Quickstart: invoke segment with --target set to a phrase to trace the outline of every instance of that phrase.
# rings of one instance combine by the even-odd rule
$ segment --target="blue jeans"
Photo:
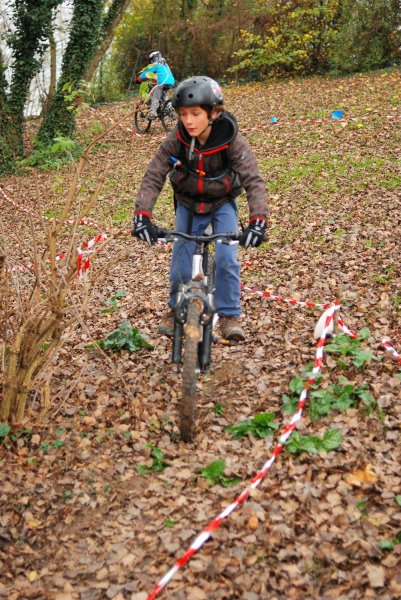
[[[217,314],[221,316],[233,316],[237,317],[241,316],[240,299],[240,264],[237,259],[238,244],[229,245],[217,243],[215,256],[216,262],[216,286],[215,303]],[[172,309],[175,302],[175,296],[179,282],[187,283],[192,277],[192,257],[195,250],[195,243],[180,239],[174,243],[170,273],[170,298],[168,304]],[[237,211],[234,202],[227,202],[212,213],[199,215],[194,213],[191,233],[195,235],[202,235],[208,224],[213,220],[213,233],[231,232],[237,230]],[[178,203],[176,214],[176,229],[183,232],[187,232],[188,221],[190,210]]]

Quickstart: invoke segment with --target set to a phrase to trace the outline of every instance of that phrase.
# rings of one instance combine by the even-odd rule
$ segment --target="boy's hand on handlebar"
[[[250,220],[248,225],[243,232],[240,239],[240,244],[246,248],[251,247],[255,247],[259,246],[262,242],[266,240],[267,221],[261,217],[255,217]]]
[[[155,244],[158,239],[158,233],[157,228],[152,222],[150,218],[147,214],[143,213],[135,213],[133,221],[133,228],[130,234],[146,242],[150,245]]]

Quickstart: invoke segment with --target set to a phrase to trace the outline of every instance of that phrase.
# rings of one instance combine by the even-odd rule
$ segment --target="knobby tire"
[[[150,106],[143,102],[138,105],[135,111],[134,117],[134,121],[135,127],[138,133],[145,133],[149,131],[151,125],[151,121],[147,119],[150,111]]]
[[[201,333],[200,319],[201,307],[199,303],[195,299],[191,299],[188,304],[187,319],[184,328],[184,347],[182,377],[182,395],[180,411],[180,435],[182,440],[186,442],[190,441],[193,435],[196,400],[196,387],[199,369],[198,366],[198,350]]]
[[[160,120],[162,124],[164,130],[167,132],[171,131],[177,123],[177,119],[175,116],[175,112],[173,116],[163,111],[160,115]]]

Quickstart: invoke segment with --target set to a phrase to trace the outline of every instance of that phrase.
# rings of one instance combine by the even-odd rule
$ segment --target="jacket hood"
[[[231,113],[224,111],[213,123],[211,132],[205,144],[202,147],[196,139],[195,147],[204,151],[210,151],[232,142],[238,132],[238,125],[236,119]],[[187,146],[189,146],[191,142],[191,137],[180,120],[178,123],[178,138]]]

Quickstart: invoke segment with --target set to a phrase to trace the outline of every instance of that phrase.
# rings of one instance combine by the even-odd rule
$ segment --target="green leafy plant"
[[[223,415],[224,413],[224,404],[222,403],[216,403],[218,404],[214,405],[213,410],[214,414],[219,417]]]
[[[218,484],[222,485],[224,487],[229,487],[237,484],[242,480],[238,477],[228,477],[224,475],[226,464],[225,460],[220,459],[211,463],[206,467],[201,469],[200,473],[202,477],[206,479],[211,486]]]
[[[127,349],[131,352],[140,350],[144,348],[151,350],[153,349],[153,345],[149,343],[146,337],[142,334],[141,334],[137,328],[133,328],[129,322],[126,321],[121,323],[120,327],[116,330],[109,334],[106,340],[100,341],[99,346],[104,349],[108,349],[118,351],[123,349]]]
[[[63,446],[64,444],[63,440],[61,440],[57,438],[57,439],[47,442],[49,441],[43,441],[40,447],[40,450],[44,453],[46,453],[51,447],[55,448],[59,448]]]
[[[113,216],[113,218],[115,222],[123,222],[127,220],[131,214],[129,210],[124,208],[125,209],[121,209],[120,212],[119,212]]]
[[[397,495],[395,498],[395,500],[398,506],[401,506],[401,495]]]
[[[54,143],[50,145],[46,145],[40,142],[37,142],[32,153],[25,159],[18,161],[17,166],[22,167],[36,167],[40,169],[57,169],[64,163],[70,162],[76,158],[79,157],[82,152],[82,147],[78,145],[75,141],[67,137],[59,136],[54,139]]]
[[[177,521],[176,521],[172,519],[165,519],[164,521],[164,525],[168,527],[174,527],[172,526],[176,525]]]
[[[367,518],[368,514],[367,507],[367,501],[362,499],[363,500],[359,500],[356,504],[356,506],[361,513],[361,518]]]
[[[290,414],[294,414],[297,408],[299,400],[299,397],[305,385],[305,383],[312,375],[313,363],[308,363],[302,371],[300,376],[296,376],[291,379],[289,385],[290,395],[286,394],[282,394],[283,411]],[[319,373],[309,387],[310,390],[317,388],[322,378]]]
[[[338,429],[333,429],[325,431],[323,438],[319,438],[318,436],[304,436],[295,430],[286,445],[286,449],[291,453],[298,454],[305,452],[312,454],[318,454],[321,452],[328,452],[339,447],[341,443],[341,435]]]
[[[33,433],[32,429],[24,428],[20,430],[16,430],[12,431],[9,425],[5,423],[0,423],[0,441],[8,448],[13,442],[17,442],[17,440],[21,440],[25,443],[29,441]]]
[[[150,454],[153,459],[151,466],[141,464],[137,465],[137,470],[141,475],[151,470],[158,472],[162,472],[169,464],[164,458],[164,453],[161,449],[157,447],[152,444],[146,444],[151,450]]]
[[[394,546],[397,544],[401,544],[401,531],[399,531],[396,535],[395,537],[390,540],[383,540],[379,541],[378,546],[380,549],[385,550],[393,550]]]
[[[289,386],[291,394],[292,395],[282,394],[283,410],[284,412],[292,414],[296,411],[299,400],[299,396],[303,389],[305,384],[304,380],[300,376],[296,376],[291,379]]]
[[[62,447],[64,443],[63,440],[57,439],[55,440],[54,440],[49,444],[53,447],[58,448]]]
[[[361,342],[369,338],[370,334],[370,330],[366,327],[361,329],[356,338],[352,338],[345,334],[341,334],[336,337],[328,344],[325,347],[326,352],[331,353],[338,354],[344,357],[350,356],[352,365],[358,368],[365,366],[372,358],[372,352],[368,349],[363,349],[361,346]],[[346,369],[347,363],[341,360],[339,365]]]
[[[372,395],[367,391],[368,387],[365,383],[358,387],[349,382],[344,376],[339,377],[339,383],[330,385],[328,389],[320,390],[315,390],[311,395],[309,410],[310,417],[313,422],[317,421],[320,417],[326,415],[332,410],[336,410],[340,412],[345,412],[350,408],[358,405],[361,400],[366,407],[370,408],[375,405],[375,401]]]
[[[394,295],[391,299],[393,305],[394,305],[396,312],[398,312],[399,314],[401,307],[401,296],[398,295]]]
[[[0,438],[5,438],[9,433],[11,429],[10,426],[4,423],[0,423]]]
[[[47,209],[49,210],[44,211],[44,213],[43,213],[45,217],[54,218],[58,218],[58,215],[57,215],[55,210],[51,209]]]
[[[268,437],[278,428],[278,424],[274,422],[275,417],[275,413],[258,413],[252,419],[248,419],[233,425],[226,428],[226,432],[230,433],[236,439],[250,435],[264,439]]]
[[[107,308],[102,309],[101,313],[111,313],[116,311],[118,307],[118,301],[126,297],[126,293],[125,290],[117,290],[115,294],[110,298],[106,300],[105,304],[107,305]]]

